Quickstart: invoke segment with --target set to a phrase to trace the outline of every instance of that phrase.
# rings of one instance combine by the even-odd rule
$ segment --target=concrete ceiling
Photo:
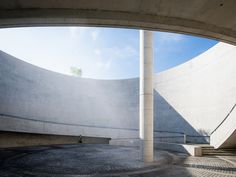
[[[191,34],[216,39],[236,45],[236,0],[0,0],[0,27],[43,26],[63,26],[68,25],[91,26],[121,27],[141,29],[168,31]]]

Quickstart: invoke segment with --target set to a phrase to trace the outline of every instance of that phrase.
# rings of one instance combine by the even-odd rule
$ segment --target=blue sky
[[[0,29],[0,50],[10,54],[20,59],[43,68],[62,73],[71,75],[70,68],[73,66],[81,68],[83,73],[83,77],[86,77],[100,79],[117,79],[139,77],[139,30],[84,27],[35,27],[33,28],[18,28]],[[154,69],[155,73],[165,70],[180,64],[200,54],[216,44],[217,41],[186,35],[162,32],[154,32]]]

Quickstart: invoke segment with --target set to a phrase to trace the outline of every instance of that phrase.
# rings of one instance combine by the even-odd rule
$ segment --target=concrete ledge
[[[165,150],[170,151],[180,152],[188,154],[192,156],[202,156],[202,149],[200,145],[188,144],[179,144],[175,143],[161,142],[154,142],[154,148],[157,149]],[[139,146],[139,140],[137,139],[114,139],[109,142],[109,144],[113,145],[122,146]]]
[[[139,146],[140,144],[139,139],[111,139],[109,142],[110,145],[125,146]]]
[[[202,156],[202,150],[201,146],[197,145],[185,144],[166,143],[167,142],[155,142],[154,145],[155,149],[157,149],[173,151],[179,152],[186,153],[192,156]]]
[[[30,133],[14,132],[0,131],[0,148],[15,147],[31,146],[40,145],[44,145],[63,144],[76,144],[80,143],[87,144],[109,144],[109,142],[110,138],[93,137],[83,136],[74,136],[58,135],[40,134]]]

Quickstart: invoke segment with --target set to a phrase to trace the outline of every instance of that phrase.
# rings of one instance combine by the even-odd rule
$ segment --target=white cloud
[[[105,62],[104,66],[106,69],[110,69],[112,62],[112,60],[109,60]]]
[[[101,60],[97,62],[97,66],[99,69],[100,70],[105,70],[103,69],[108,70],[109,70],[111,66],[112,62],[112,60],[110,59],[106,61],[101,61]]]
[[[79,37],[80,34],[79,29],[78,27],[69,27],[69,31],[71,38]]]
[[[104,48],[102,51],[102,55],[106,56],[107,58],[120,59],[129,59],[134,58],[138,56],[138,50],[136,49],[132,46],[128,45],[129,46],[119,47],[114,47]]]
[[[129,45],[122,47],[116,47],[98,48],[93,50],[94,55],[95,62],[96,60],[95,66],[98,73],[105,73],[109,71],[111,68],[114,61],[115,63],[115,60],[120,60],[137,58],[138,60],[138,51],[133,46]]]
[[[138,50],[131,46],[126,46],[125,49],[124,49],[127,54],[127,56],[133,57],[132,56],[138,55]]]
[[[77,27],[70,27],[68,28],[71,36],[74,36],[76,33]]]
[[[91,33],[92,40],[95,41],[96,41],[99,35],[99,31],[97,30],[93,30]]]
[[[138,50],[133,47],[129,45],[122,47],[114,47],[94,49],[93,52],[95,54],[94,58],[97,62],[96,61],[96,66],[97,66],[99,70],[108,70],[110,69],[113,62],[113,61],[123,59],[130,59],[137,58],[138,60]]]
[[[100,56],[101,54],[101,50],[99,49],[95,49],[94,52],[96,56]]]
[[[69,27],[69,29],[70,37],[73,39],[79,40],[78,39],[82,40],[83,37],[86,36],[86,38],[90,38],[93,42],[98,41],[96,40],[100,37],[99,36],[100,33],[98,29],[90,27]]]
[[[84,35],[86,35],[84,34],[90,30],[92,29],[89,27],[69,27],[69,31],[71,38],[77,38],[75,39],[80,38]]]
[[[184,35],[180,34],[173,33],[161,32],[158,34],[159,40],[159,41],[164,43],[169,42],[178,42],[183,40],[184,39]]]

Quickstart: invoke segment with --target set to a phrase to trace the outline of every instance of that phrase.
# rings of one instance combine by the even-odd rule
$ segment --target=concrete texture
[[[1,102],[0,107],[0,130],[9,131],[23,132],[47,134],[101,137],[109,137],[115,139],[138,138],[139,116],[139,82],[138,78],[121,80],[96,80],[72,77],[63,75],[42,69],[19,60],[1,51],[0,56],[0,98]],[[204,53],[188,62],[174,68],[155,75],[154,82],[154,130],[176,132],[182,132],[189,135],[200,136],[207,135],[212,137],[211,144],[217,147],[224,147],[226,142],[228,147],[235,147],[235,109],[231,109],[235,105],[236,91],[235,93],[236,83],[236,62],[235,58],[236,52],[236,47],[228,44],[220,43],[215,46]],[[158,136],[162,133],[155,132],[154,136]],[[214,131],[220,124],[222,126]],[[216,138],[213,137],[217,134]]]
[[[198,157],[202,156],[202,149],[200,145],[194,144],[196,145],[192,144],[181,144],[173,143],[159,142],[155,142],[155,148],[161,150],[166,150],[170,151],[181,152],[189,155]]]
[[[154,122],[153,115],[153,71],[154,68],[153,63],[153,34],[151,31],[147,31],[141,30],[140,33],[140,78],[139,101],[139,134],[140,142],[141,158],[146,162],[152,162],[153,160],[153,126]]]
[[[236,110],[232,109],[232,112],[229,113],[227,117],[223,120],[221,125],[215,129],[216,130],[212,132],[211,137],[211,145],[212,145],[217,148],[229,148],[233,146],[236,147]],[[223,142],[225,143],[222,143]]]
[[[190,177],[195,176],[199,177],[206,176],[224,177],[225,176],[236,176],[236,166],[231,162],[236,159],[233,157],[226,160],[216,157],[190,157],[183,154],[173,153],[162,151],[155,151],[155,161],[152,163],[144,163],[139,160],[139,149],[135,147],[122,147],[106,145],[84,145],[60,145],[36,147],[3,149],[0,149],[0,171],[1,177],[59,177],[77,177],[81,176],[94,177],[102,176],[143,177],[159,177],[182,176]]]
[[[1,0],[0,5],[0,27],[36,26],[47,26],[70,25],[79,25],[117,27],[125,27],[143,29],[169,31],[192,34],[216,39],[231,43],[236,44],[236,19],[235,15],[236,7],[236,0],[215,0],[211,1],[207,0],[180,0],[182,1],[174,0],[169,1],[161,0],[148,0],[144,1],[130,0],[119,0],[119,2],[114,0],[66,0],[68,1],[60,0],[55,1],[53,0],[44,0],[40,1],[36,0]]]
[[[234,132],[236,125],[235,112],[236,110],[231,108],[235,105],[236,98],[236,94],[235,90],[236,86],[236,82],[234,78],[236,78],[235,65],[236,67],[235,57],[236,51],[236,47],[223,43],[219,43],[204,53],[189,61],[172,69],[168,70],[156,75],[156,79],[155,88],[162,97],[196,130],[203,135],[211,135],[211,144],[217,148],[219,147],[223,148],[225,140]],[[226,147],[235,146],[235,138]],[[172,127],[176,126],[177,121],[173,123]],[[219,125],[221,126],[215,131],[214,131]]]
[[[87,79],[82,79],[63,75],[39,68],[21,61],[1,52],[0,61],[1,65],[0,76],[0,95],[1,130],[5,130],[25,132],[29,132],[50,134],[73,135],[77,135],[105,137],[108,135],[113,138],[131,136],[138,137],[138,89],[138,79],[132,79],[116,81],[111,81]],[[127,100],[128,97],[132,98]]]
[[[15,147],[33,146],[44,145],[63,144],[77,144],[81,143],[86,144],[109,144],[109,142],[110,138],[104,138],[80,136],[76,136],[56,135],[39,134],[31,133],[11,132],[0,131],[0,148]]]

